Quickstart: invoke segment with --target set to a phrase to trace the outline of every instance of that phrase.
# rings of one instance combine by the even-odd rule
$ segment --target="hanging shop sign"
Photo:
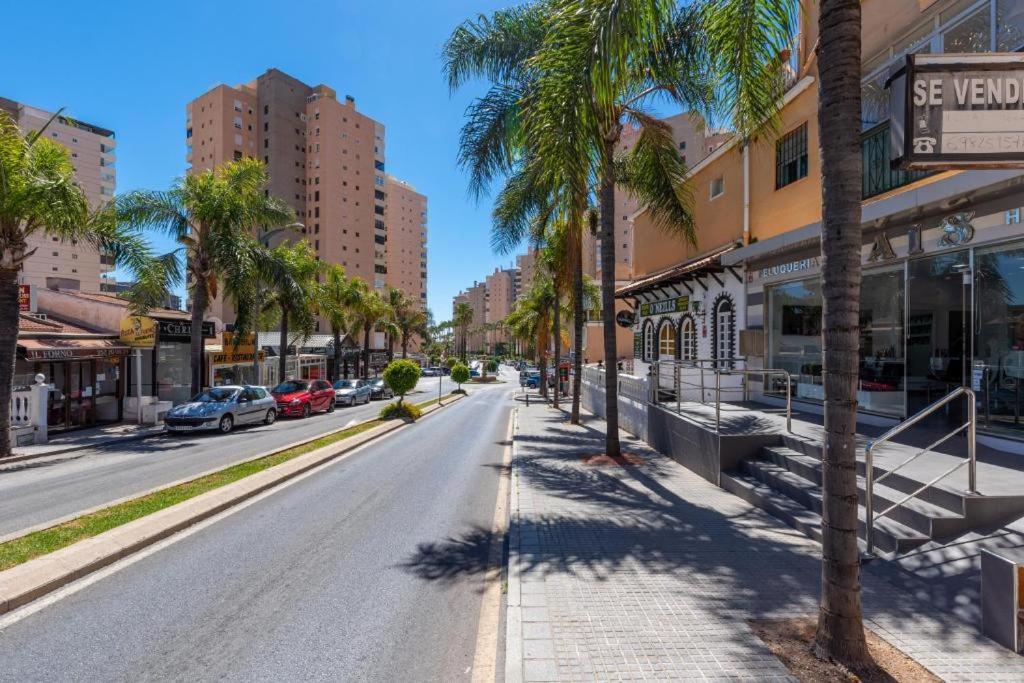
[[[122,319],[120,323],[120,341],[131,348],[153,348],[156,340],[157,323],[154,319],[144,316],[131,316]]]
[[[256,346],[256,335],[252,333],[237,336],[232,332],[226,330],[223,334],[222,348],[227,352],[254,354]]]
[[[627,310],[621,310],[616,315],[616,322],[620,327],[629,328],[633,327],[636,321],[636,317],[633,311]]]
[[[265,359],[265,352],[259,351],[257,356],[253,349],[246,351],[234,351],[229,347],[225,346],[223,352],[212,355],[212,365],[237,365],[250,364],[257,360],[262,363]]]
[[[18,284],[18,308],[19,312],[29,312],[32,310],[31,301],[31,286],[27,284]]]
[[[187,342],[191,341],[191,337],[192,325],[191,321],[165,320],[160,320],[156,322],[160,342]],[[215,327],[213,321],[204,321],[202,324],[202,336],[207,339],[214,338],[215,334]]]
[[[676,298],[640,304],[640,316],[643,317],[672,313],[683,312],[687,310],[689,306],[689,296],[681,296]]]
[[[908,169],[1024,168],[1024,53],[980,53],[976,54],[908,54],[906,64],[888,80],[892,113],[890,132],[892,165]]]

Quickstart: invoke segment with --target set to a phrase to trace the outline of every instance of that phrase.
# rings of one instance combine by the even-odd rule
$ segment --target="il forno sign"
[[[893,166],[911,169],[995,168],[1024,167],[1024,53],[980,53],[976,54],[922,54],[908,55],[906,64],[889,79],[892,114],[890,134]]]

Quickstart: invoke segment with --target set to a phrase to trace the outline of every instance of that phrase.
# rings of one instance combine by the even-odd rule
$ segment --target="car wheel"
[[[233,419],[231,415],[224,415],[221,419],[218,426],[220,433],[225,434],[229,433],[233,427]]]
[[[305,403],[303,407],[301,417],[306,418],[310,417],[311,413],[311,407],[309,403]]]
[[[335,401],[331,400],[329,404],[327,409],[327,413],[333,413],[335,410]]]
[[[275,422],[276,418],[276,411],[272,409],[268,410],[264,419],[264,424],[271,425]]]

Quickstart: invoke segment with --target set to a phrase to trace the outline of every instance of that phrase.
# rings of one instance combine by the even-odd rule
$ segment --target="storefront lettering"
[[[760,272],[762,278],[768,278],[811,269],[817,265],[817,259],[809,258],[788,263],[762,268]]]
[[[682,296],[676,298],[640,304],[640,313],[641,317],[686,311],[689,306],[689,296]]]
[[[872,245],[871,251],[868,257],[868,261],[872,262],[890,260],[895,258],[895,254],[890,241],[885,233],[879,233],[875,238]]]
[[[974,212],[963,212],[950,215],[943,219],[939,225],[940,235],[938,247],[955,247],[968,243],[973,238],[975,231],[970,221],[975,216]]]
[[[127,350],[123,348],[104,348],[92,349],[68,348],[66,349],[32,349],[26,350],[24,356],[26,360],[55,360],[101,358],[114,358],[125,354]]]

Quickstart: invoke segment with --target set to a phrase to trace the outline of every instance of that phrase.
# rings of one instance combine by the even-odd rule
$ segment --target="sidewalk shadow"
[[[523,581],[568,575],[594,582],[621,581],[636,573],[660,575],[681,582],[660,585],[671,594],[673,585],[708,585],[699,605],[688,605],[690,610],[709,610],[720,618],[773,617],[816,613],[820,587],[820,549],[801,535],[759,509],[746,507],[732,515],[701,503],[699,491],[684,499],[662,482],[679,464],[630,439],[622,447],[643,456],[645,465],[602,468],[584,466],[579,459],[603,442],[603,434],[588,427],[563,428],[560,417],[546,417],[545,435],[517,435],[518,452],[514,462],[526,492],[545,497],[546,512],[534,515],[524,510],[509,530],[519,546],[511,549]],[[489,548],[494,538],[489,529],[475,526],[456,536],[420,544],[400,567],[425,581],[451,583],[485,572]],[[901,628],[920,629],[921,600],[882,581],[863,587],[864,602],[871,614]],[[964,623],[946,612],[936,617],[936,637],[964,638]],[[693,476],[694,486],[710,486]],[[989,642],[977,633],[978,642]]]

